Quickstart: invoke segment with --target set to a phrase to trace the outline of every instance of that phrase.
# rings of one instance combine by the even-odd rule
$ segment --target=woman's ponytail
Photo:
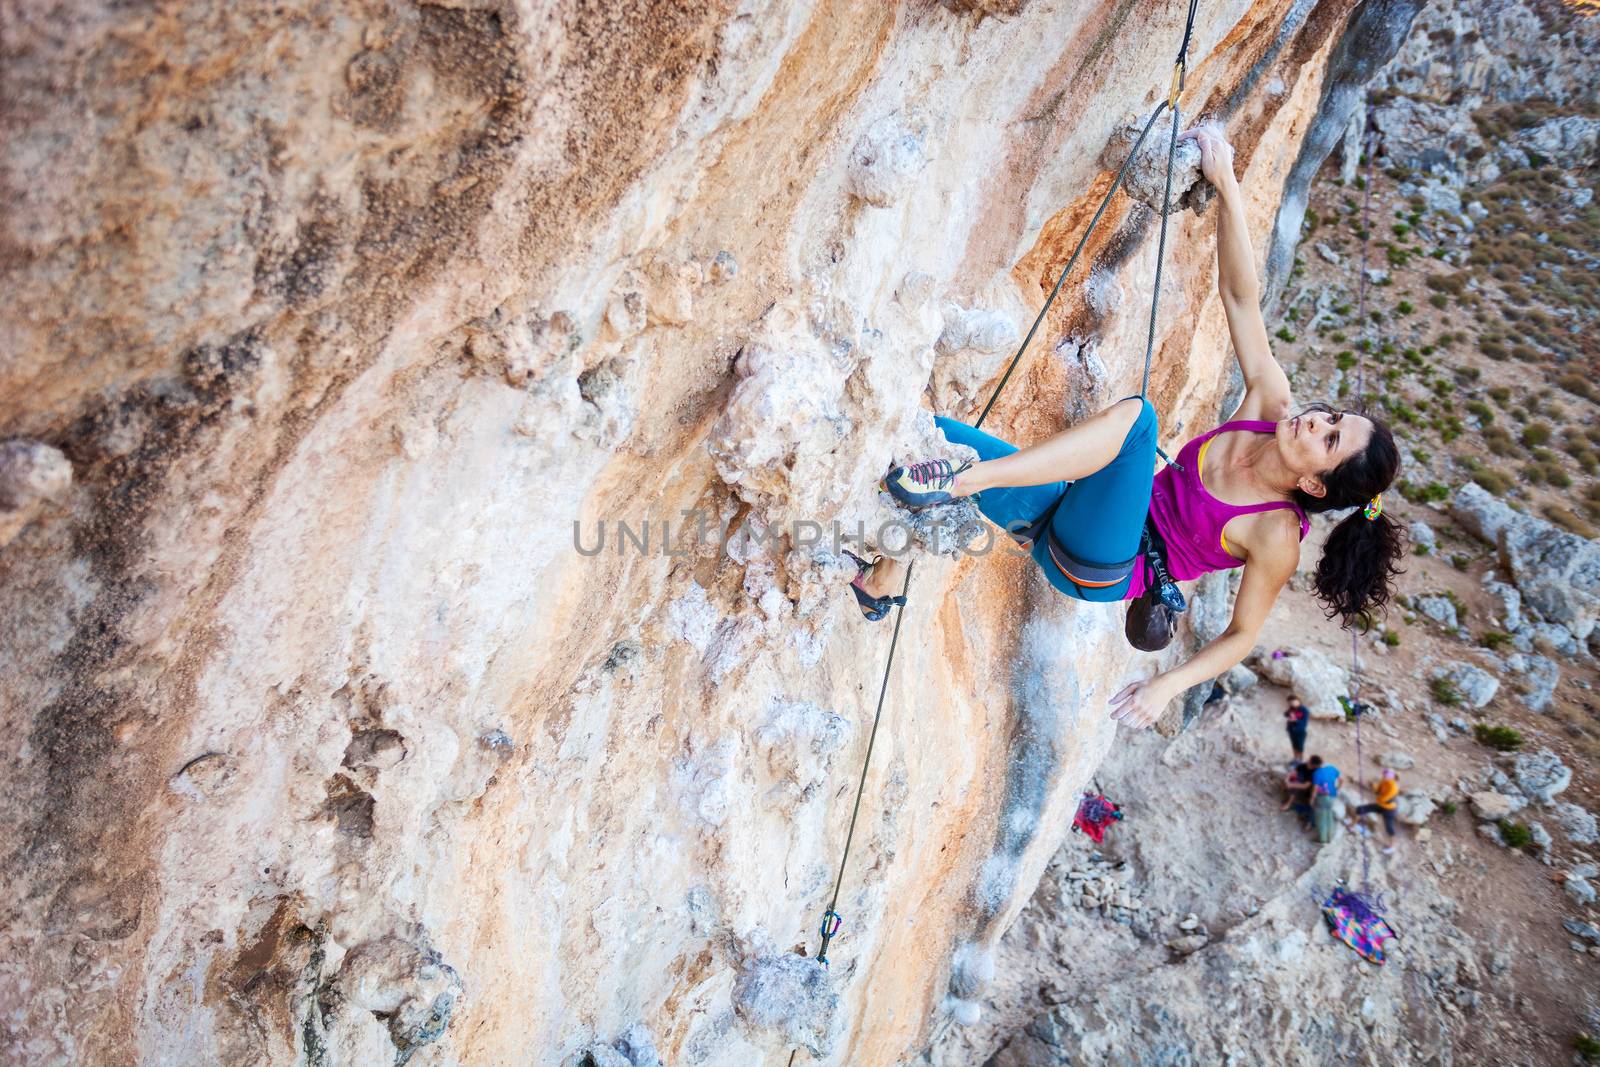
[[[1364,616],[1374,616],[1385,607],[1393,592],[1393,580],[1400,572],[1399,561],[1405,549],[1406,535],[1399,524],[1382,513],[1369,520],[1359,509],[1339,522],[1329,534],[1315,573],[1315,589],[1330,618],[1340,616],[1348,627]]]
[[[1307,513],[1359,508],[1337,524],[1326,540],[1315,574],[1315,588],[1329,618],[1340,616],[1347,627],[1383,609],[1391,598],[1407,539],[1400,525],[1382,513],[1381,494],[1390,487],[1399,470],[1399,454],[1390,429],[1380,420],[1369,415],[1374,430],[1366,448],[1323,476],[1325,495],[1315,497],[1296,490],[1295,498]]]

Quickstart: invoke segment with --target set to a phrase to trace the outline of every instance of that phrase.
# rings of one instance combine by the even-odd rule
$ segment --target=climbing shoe
[[[955,468],[949,460],[937,459],[891,469],[880,483],[880,487],[910,508],[919,509],[949,502],[956,498],[952,492],[957,476],[970,468],[970,462]]]
[[[852,553],[845,552],[858,566],[857,576],[851,581],[851,587],[864,616],[869,621],[880,621],[887,616],[892,607],[903,606],[906,602],[904,595],[875,597],[864,589],[863,583],[868,571],[881,560],[875,560],[870,564]]]

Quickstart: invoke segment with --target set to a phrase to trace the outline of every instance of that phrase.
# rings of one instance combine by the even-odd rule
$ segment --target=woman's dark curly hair
[[[1384,513],[1369,521],[1359,509],[1338,523],[1328,536],[1315,572],[1315,588],[1329,618],[1340,615],[1346,628],[1382,610],[1394,592],[1393,584],[1407,542],[1400,525]],[[1358,413],[1372,421],[1373,432],[1367,447],[1321,476],[1327,492],[1319,498],[1296,489],[1292,497],[1308,514],[1363,507],[1393,484],[1399,469],[1399,453],[1390,429],[1383,421],[1364,411]],[[1316,410],[1330,410],[1318,404]]]

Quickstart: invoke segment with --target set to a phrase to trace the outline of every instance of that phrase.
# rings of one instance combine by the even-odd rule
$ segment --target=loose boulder
[[[1495,821],[1508,817],[1515,809],[1513,798],[1507,795],[1490,790],[1484,790],[1470,794],[1468,798],[1477,817],[1482,820]]]
[[[1451,514],[1459,524],[1479,539],[1492,546],[1498,546],[1500,532],[1518,519],[1518,513],[1475,483],[1469,482],[1457,489],[1452,498],[1450,505]]]
[[[1432,677],[1449,683],[1459,695],[1461,703],[1474,709],[1483,708],[1499,691],[1500,681],[1485,670],[1474,665],[1458,661],[1450,661],[1434,671]]]
[[[1560,680],[1560,669],[1556,662],[1548,657],[1540,655],[1526,656],[1526,669],[1518,684],[1525,704],[1530,710],[1541,713],[1547,711],[1553,702],[1555,691]]]
[[[1553,751],[1546,747],[1535,752],[1518,754],[1513,761],[1513,773],[1518,786],[1525,795],[1543,804],[1551,804],[1555,796],[1566,789],[1571,782],[1572,772]]]
[[[1349,672],[1321,652],[1314,650],[1303,650],[1276,657],[1270,652],[1259,653],[1255,669],[1270,682],[1285,688],[1299,696],[1314,718],[1325,719],[1340,719],[1345,716],[1339,698],[1349,696]]]
[[[1426,595],[1417,597],[1414,602],[1415,609],[1425,617],[1449,630],[1456,630],[1459,626],[1458,614],[1453,602],[1446,597],[1438,595]]]
[[[1600,824],[1595,815],[1582,807],[1572,803],[1564,802],[1553,806],[1554,814],[1558,825],[1569,841],[1576,845],[1592,845],[1600,843]]]
[[[1518,520],[1502,529],[1499,536],[1500,553],[1525,601],[1549,622],[1564,626],[1579,642],[1587,637],[1600,617],[1600,543],[1560,529],[1549,522],[1529,516],[1518,516]]]
[[[1409,790],[1396,799],[1396,816],[1400,822],[1414,826],[1421,826],[1425,824],[1436,809],[1432,798],[1426,793],[1420,790]]]

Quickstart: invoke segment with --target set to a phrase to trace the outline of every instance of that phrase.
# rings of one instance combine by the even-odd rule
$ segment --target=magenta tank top
[[[1304,511],[1293,501],[1274,501],[1252,505],[1230,505],[1215,498],[1204,488],[1201,478],[1206,449],[1212,439],[1223,432],[1240,431],[1270,434],[1276,430],[1274,422],[1255,420],[1230,421],[1188,442],[1178,454],[1176,464],[1168,465],[1155,475],[1148,515],[1166,544],[1168,569],[1174,580],[1187,581],[1209,572],[1234,568],[1244,563],[1226,549],[1222,531],[1234,516],[1288,508],[1295,510],[1300,520],[1300,535],[1302,542],[1310,527]],[[1146,589],[1144,567],[1135,566],[1127,598],[1137,597]]]

